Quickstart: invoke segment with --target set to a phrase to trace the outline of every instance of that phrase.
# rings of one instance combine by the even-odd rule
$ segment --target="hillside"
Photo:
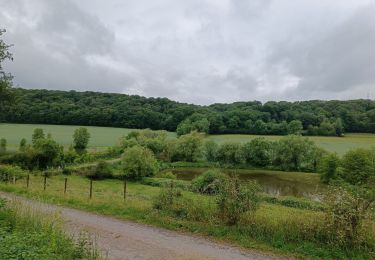
[[[191,125],[195,128],[202,129],[210,134],[231,133],[256,134],[274,134],[279,135],[288,134],[291,127],[290,122],[299,120],[305,133],[311,135],[335,135],[337,131],[337,125],[341,123],[346,132],[362,132],[375,133],[375,100],[323,101],[314,100],[310,101],[288,102],[284,101],[276,102],[271,101],[263,104],[259,101],[239,102],[228,104],[215,104],[204,106],[176,102],[165,98],[149,98],[132,95],[92,92],[61,91],[43,90],[30,90],[18,88],[13,90],[16,94],[18,100],[11,106],[4,107],[5,111],[0,117],[0,121],[11,123],[30,123],[76,125],[105,126],[129,128],[140,128],[163,129],[170,131],[176,131],[178,125],[183,122]]]

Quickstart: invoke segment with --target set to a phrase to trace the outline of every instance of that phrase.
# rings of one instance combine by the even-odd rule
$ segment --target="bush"
[[[172,208],[176,198],[182,196],[181,189],[177,188],[173,181],[167,187],[163,187],[158,195],[154,200],[153,202],[153,206],[155,209],[162,210],[167,210]]]
[[[192,190],[203,194],[211,194],[209,195],[215,194],[218,192],[220,183],[227,177],[226,175],[217,170],[209,170],[193,179],[191,184],[192,186]]]
[[[19,167],[18,166],[4,165],[0,165],[0,181],[8,181],[12,179],[14,175],[15,179],[19,179],[24,177],[28,174],[26,172]]]
[[[175,180],[177,179],[177,176],[171,172],[169,171],[167,172],[162,172],[158,174],[157,175],[158,178],[163,178]]]
[[[137,145],[132,147],[125,150],[124,155],[122,162],[124,174],[125,177],[131,179],[140,179],[143,177],[153,176],[157,171],[157,162],[154,155],[151,150],[142,147]]]
[[[236,177],[232,177],[230,178],[224,179],[219,188],[217,202],[219,213],[218,215],[223,222],[229,225],[233,225],[237,224],[241,217],[243,213],[248,212],[254,214],[259,206],[260,199],[259,192],[261,191],[261,187],[254,181],[242,182]]]
[[[328,156],[324,157],[320,163],[319,167],[319,171],[321,174],[321,178],[322,182],[327,183],[329,183],[331,179],[336,179],[338,174],[338,169],[340,165],[340,158],[336,155],[338,154],[329,154]]]
[[[221,163],[236,164],[240,164],[244,162],[244,159],[243,152],[239,143],[229,142],[222,144],[219,148],[217,152],[217,160]]]
[[[92,169],[91,173],[88,177],[92,179],[96,179],[98,180],[112,177],[112,169],[110,165],[106,162],[104,161],[100,161],[96,166],[96,167]]]
[[[366,184],[371,178],[375,176],[375,150],[371,150],[360,148],[354,149],[347,152],[344,156],[342,161],[343,171],[341,177],[347,182],[351,184]]]

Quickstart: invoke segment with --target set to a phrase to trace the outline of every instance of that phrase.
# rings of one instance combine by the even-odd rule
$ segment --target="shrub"
[[[319,171],[321,174],[321,178],[322,182],[327,183],[329,183],[331,179],[336,179],[337,177],[338,169],[340,165],[340,158],[336,155],[338,154],[329,154],[329,155],[323,158],[319,166]]]
[[[244,158],[246,162],[252,165],[257,166],[262,166],[260,167],[268,166],[270,163],[270,153],[271,145],[269,141],[267,141],[264,137],[260,137],[254,139],[249,142],[244,144],[243,149]]]
[[[156,196],[153,202],[153,206],[155,209],[162,210],[168,210],[172,208],[174,204],[176,198],[182,196],[181,189],[177,188],[173,181],[167,187],[163,187],[157,197]]]
[[[362,242],[362,235],[360,231],[364,221],[367,217],[375,200],[375,195],[373,190],[370,190],[359,187],[351,186],[338,186],[330,188],[332,189],[328,192],[325,199],[328,206],[328,209],[326,215],[326,230],[329,240],[342,246],[348,245],[351,246],[357,245]]]
[[[162,172],[157,175],[158,178],[163,178],[175,180],[177,179],[177,176],[171,172],[169,171],[167,172]]]
[[[357,149],[354,149],[347,152],[344,156],[342,161],[343,171],[341,176],[343,179],[351,184],[366,184],[370,178],[375,176],[375,151],[359,148]]]
[[[96,167],[91,170],[91,172],[88,177],[92,179],[98,179],[96,180],[112,177],[112,171],[111,167],[108,163],[104,161],[100,161],[96,166]]]
[[[229,225],[233,225],[237,224],[241,217],[243,213],[247,212],[254,213],[257,209],[260,201],[259,192],[261,191],[261,187],[254,181],[242,182],[236,177],[232,177],[230,178],[224,179],[219,188],[217,203],[219,212],[219,216],[223,222]]]
[[[191,185],[192,185],[192,189],[193,191],[205,194],[215,194],[218,192],[220,183],[226,178],[226,175],[217,170],[209,170],[193,179]]]
[[[236,164],[240,164],[244,162],[243,152],[239,143],[229,142],[222,144],[219,148],[217,154],[217,160],[221,163]]]
[[[0,181],[7,181],[12,180],[10,179],[14,177],[13,176],[17,179],[23,178],[24,177],[28,174],[18,166],[4,165],[0,165]]]
[[[142,177],[153,176],[157,170],[157,162],[154,155],[151,150],[142,147],[137,145],[132,147],[125,150],[124,155],[122,162],[123,169],[124,173],[124,177],[131,179],[141,179]]]

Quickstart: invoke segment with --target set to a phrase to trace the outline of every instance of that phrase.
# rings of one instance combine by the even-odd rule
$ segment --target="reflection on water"
[[[319,195],[323,189],[321,185],[313,185],[299,181],[290,180],[288,179],[282,178],[281,173],[279,177],[277,174],[269,174],[261,172],[249,171],[245,173],[238,173],[239,178],[243,180],[256,180],[263,188],[265,192],[271,195],[276,196],[285,196],[306,197],[315,200],[319,200]],[[185,180],[191,180],[197,176],[203,173],[207,169],[170,169],[177,177],[178,179]]]

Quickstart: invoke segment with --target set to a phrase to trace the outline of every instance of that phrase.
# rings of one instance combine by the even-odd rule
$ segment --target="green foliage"
[[[204,142],[204,151],[205,159],[210,162],[215,162],[217,159],[217,155],[219,147],[219,145],[215,142],[212,140],[208,140]]]
[[[171,143],[171,161],[176,161],[197,162],[202,158],[203,154],[203,135],[197,132],[192,132],[192,133],[180,136],[174,143]]]
[[[44,139],[45,137],[44,130],[40,128],[36,128],[35,130],[34,128],[34,131],[32,135],[32,143],[34,146],[39,139]]]
[[[141,179],[142,177],[153,176],[156,172],[158,167],[157,162],[154,155],[151,150],[140,146],[133,146],[133,147],[126,149],[122,160],[122,165],[124,173],[124,177],[131,179]]]
[[[149,129],[143,129],[145,130],[134,131],[130,132],[126,137],[121,138],[121,147],[125,149],[138,145],[149,149],[159,158],[163,158],[163,153],[167,144],[167,131],[153,131]]]
[[[270,164],[271,144],[271,143],[264,138],[263,137],[259,137],[254,139],[249,142],[245,143],[243,146],[243,152],[245,161],[249,164],[262,167],[266,166]]]
[[[17,180],[18,179],[25,177],[27,174],[26,172],[19,167],[18,166],[4,165],[0,165],[0,180],[3,181],[10,181],[14,176]]]
[[[33,156],[32,160],[34,161],[37,168],[41,169],[45,169],[49,167],[59,166],[62,162],[63,154],[63,147],[60,145],[55,141],[51,139],[37,139],[34,144],[34,148],[35,152],[33,152],[32,156]]]
[[[343,170],[341,176],[344,180],[352,184],[366,184],[369,180],[375,176],[375,149],[370,150],[358,148],[359,149],[354,149],[347,152],[344,156],[342,160],[342,164]]]
[[[86,151],[87,146],[89,142],[90,137],[90,133],[88,132],[87,128],[83,127],[80,127],[74,131],[73,138],[74,148],[78,153],[82,153]]]
[[[164,178],[174,180],[178,179],[177,178],[177,176],[170,171],[166,171],[168,172],[162,172],[157,174],[157,177],[160,178]]]
[[[0,37],[0,117],[0,121],[3,117],[4,109],[5,105],[9,105],[10,102],[13,101],[13,94],[10,88],[11,88],[12,82],[12,75],[8,73],[6,73],[3,69],[2,63],[6,60],[13,60],[12,55],[9,51],[10,45],[7,45]],[[1,37],[5,31],[6,30],[0,29],[0,36]]]
[[[338,170],[341,162],[339,157],[334,153],[333,153],[323,158],[319,166],[319,171],[321,174],[321,180],[325,183],[329,183],[331,179],[336,179],[338,176]]]
[[[178,136],[179,136],[191,133],[191,132],[196,131],[202,133],[208,133],[209,131],[210,123],[206,118],[201,115],[197,114],[195,114],[190,117],[182,122],[178,125],[176,131]]]
[[[96,166],[92,169],[91,174],[88,175],[88,177],[92,179],[99,180],[112,177],[112,169],[110,165],[107,162],[103,161],[99,161]]]
[[[174,203],[175,203],[176,198],[182,196],[181,189],[177,188],[173,181],[172,180],[168,186],[164,187],[160,190],[160,192],[157,197],[153,200],[153,208],[160,210],[167,210],[172,208]]]
[[[21,152],[25,150],[26,149],[27,141],[25,138],[22,138],[19,145],[19,151],[21,151]]]
[[[178,188],[182,190],[186,190],[186,191],[190,190],[191,186],[189,181],[179,180],[166,178],[156,177],[145,177],[141,179],[141,183],[145,185],[156,187],[167,187],[173,184],[176,188]]]
[[[219,148],[217,154],[217,159],[220,163],[229,164],[239,164],[243,163],[244,159],[244,156],[242,148],[240,144],[238,143],[231,142],[227,142],[219,146]]]
[[[212,195],[218,193],[221,182],[222,182],[228,177],[224,174],[217,170],[208,170],[200,175],[193,179],[191,183],[192,190],[199,193]]]
[[[325,201],[328,205],[328,210],[326,216],[326,225],[325,229],[329,240],[334,243],[344,246],[357,247],[364,242],[364,238],[360,228],[364,225],[364,220],[369,217],[375,198],[374,190],[370,190],[354,186],[341,185],[339,186],[332,187],[326,195]]]
[[[77,244],[70,238],[66,236],[61,227],[61,220],[55,217],[38,212],[24,205],[6,205],[0,201],[0,254],[2,259],[99,259],[98,253],[93,249],[92,242],[82,237],[81,236]]]
[[[313,142],[306,138],[300,136],[290,135],[291,136],[284,137],[278,141],[275,145],[275,152],[274,165],[279,166],[285,170],[301,170],[301,167],[309,163],[311,151],[315,145]]]
[[[1,138],[0,141],[0,154],[1,154],[6,152],[7,144],[7,140],[5,138]]]
[[[219,215],[223,222],[229,225],[233,225],[237,224],[241,217],[245,212],[249,212],[254,214],[258,208],[260,200],[259,193],[261,190],[260,186],[255,182],[251,181],[247,182],[242,182],[236,177],[230,177],[232,178],[227,178],[222,181],[219,190],[217,200]]]
[[[302,133],[303,127],[302,122],[298,120],[292,120],[288,125],[288,131],[287,129],[288,134],[296,135],[300,135]]]
[[[13,89],[18,97],[17,104],[3,106],[5,111],[2,115],[7,122],[39,123],[46,123],[76,125],[91,125],[141,129],[148,128],[155,130],[160,129],[176,132],[177,126],[185,122],[187,126],[181,133],[187,133],[193,130],[205,132],[208,124],[208,132],[212,134],[262,134],[283,135],[288,134],[288,125],[295,120],[302,122],[303,128],[309,134],[337,136],[341,131],[335,121],[340,118],[346,132],[375,132],[375,100],[326,101],[268,102],[263,104],[257,101],[245,102],[238,102],[230,104],[215,104],[207,106],[190,105],[176,102],[163,98],[149,98],[117,94],[86,92]],[[195,128],[189,127],[193,124],[198,124]]]

